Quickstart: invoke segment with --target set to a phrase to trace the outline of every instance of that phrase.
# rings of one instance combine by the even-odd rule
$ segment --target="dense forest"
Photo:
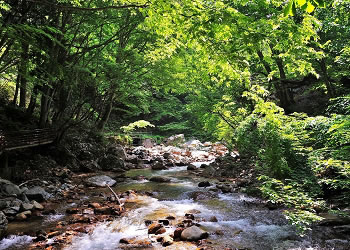
[[[128,140],[128,133],[146,126],[150,139],[158,141],[175,134],[185,134],[186,138],[196,138],[204,141],[221,142],[232,152],[236,152],[248,169],[253,167],[256,172],[256,181],[245,190],[251,195],[262,197],[271,203],[286,206],[285,215],[301,235],[316,221],[321,220],[320,211],[346,216],[350,201],[350,0],[254,0],[217,1],[191,0],[2,0],[0,6],[0,130],[12,132],[24,130],[49,128],[55,131],[54,148],[65,143],[68,135],[85,131],[104,137],[113,136],[125,144]]]

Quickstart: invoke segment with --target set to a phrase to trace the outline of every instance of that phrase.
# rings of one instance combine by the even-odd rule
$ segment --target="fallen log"
[[[124,204],[125,203],[122,204],[118,196],[111,187],[107,184],[106,185],[110,190],[115,197],[118,202],[118,205],[123,206]]]

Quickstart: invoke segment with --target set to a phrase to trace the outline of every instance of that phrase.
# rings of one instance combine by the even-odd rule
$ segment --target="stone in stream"
[[[210,181],[202,181],[204,182],[200,182],[198,185],[198,187],[208,187],[212,185],[208,182]]]
[[[202,169],[208,167],[210,165],[205,164],[201,164],[200,167]]]
[[[163,237],[161,243],[162,241],[162,246],[165,247],[173,244],[173,239],[168,235],[167,235]]]
[[[152,170],[163,170],[167,169],[167,168],[166,164],[162,161],[157,161],[151,165]]]
[[[36,201],[32,201],[33,207],[34,209],[39,210],[43,210],[44,208],[41,204]]]
[[[212,216],[209,218],[209,222],[218,222],[218,218],[217,220],[216,216]]]
[[[181,235],[185,228],[181,227],[177,227],[179,228],[176,228],[173,235],[175,236],[172,238],[176,239],[180,239],[181,237]]]
[[[164,220],[159,220],[157,221],[165,226],[168,226],[169,224],[169,220],[164,219],[166,220],[162,219]]]
[[[171,179],[167,177],[161,176],[154,176],[149,179],[151,180],[149,181],[162,183],[171,182]]]
[[[50,194],[43,189],[43,188],[39,186],[34,186],[36,187],[31,188],[26,191],[25,192],[26,196],[31,200],[35,200],[39,202],[46,200],[50,198],[51,198],[51,194]]]
[[[187,170],[194,171],[192,170],[197,170],[197,167],[195,165],[191,164],[189,164],[187,168]]]
[[[16,215],[15,219],[19,221],[22,221],[27,219],[32,214],[31,211],[25,211],[23,212],[22,212]]]
[[[148,234],[160,234],[160,230],[163,231],[162,228],[165,230],[165,229],[162,224],[160,224],[156,222],[152,223],[149,227],[148,225]]]
[[[87,185],[91,186],[104,187],[108,184],[110,186],[114,186],[112,185],[116,184],[116,181],[108,176],[104,175],[98,175],[100,176],[95,176],[91,177],[85,181]]]
[[[192,226],[182,231],[181,235],[181,239],[187,241],[195,241],[208,238],[209,234],[198,227],[196,226]]]

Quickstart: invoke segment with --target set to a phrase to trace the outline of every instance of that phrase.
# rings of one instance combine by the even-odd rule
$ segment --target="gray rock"
[[[23,202],[21,200],[17,199],[15,199],[11,200],[10,208],[11,207],[21,207],[21,206]]]
[[[165,166],[164,162],[158,161],[154,163],[151,165],[152,170],[162,170],[167,169],[166,164]]]
[[[190,241],[195,241],[207,238],[209,234],[198,227],[196,226],[192,226],[182,231],[181,235],[181,239],[183,240]]]
[[[177,145],[185,143],[185,139],[184,134],[177,134],[179,135],[175,135],[170,137],[165,140],[165,144],[168,145],[177,146]]]
[[[167,177],[163,176],[153,176],[153,178],[152,176],[150,180],[149,178],[150,181],[157,182],[171,182],[171,179]]]
[[[50,198],[51,198],[51,194],[47,193],[43,188],[39,186],[34,186],[36,187],[31,188],[25,192],[25,193],[29,200],[35,200],[39,202],[46,200]]]
[[[6,199],[0,199],[0,210],[2,210],[6,208],[10,207],[11,201],[12,200]]]
[[[100,169],[100,167],[96,161],[92,160],[88,161],[85,161],[81,162],[80,166],[80,170],[84,172],[93,172]]]
[[[162,240],[162,246],[165,247],[173,244],[173,239],[168,235],[167,235],[163,237]]]
[[[99,159],[99,164],[103,170],[106,170],[123,171],[124,167],[125,167],[124,162],[122,159],[117,157],[116,155],[109,154]]]
[[[23,211],[25,212],[20,212],[22,213],[17,214],[15,218],[20,221],[25,220],[32,214],[31,211]]]
[[[43,205],[42,205],[36,201],[32,201],[33,208],[37,210],[43,210],[44,209]]]
[[[169,152],[165,152],[163,155],[163,158],[166,159],[170,159],[171,158],[171,154]]]
[[[209,181],[202,181],[204,182],[200,182],[198,185],[198,187],[207,187],[211,186],[211,185]]]
[[[17,195],[21,194],[21,192],[20,188],[16,185],[14,184],[10,181],[0,178],[0,192],[4,194],[5,195]]]
[[[112,185],[116,184],[116,181],[108,176],[104,175],[99,175],[101,176],[95,176],[91,177],[85,181],[87,185],[92,186],[104,187],[108,184],[110,186],[114,186]]]
[[[0,239],[5,235],[8,225],[8,221],[4,213],[0,211]]]
[[[32,210],[34,207],[32,204],[28,203],[22,203],[21,210],[23,211]]]
[[[198,168],[194,165],[192,164],[189,164],[187,168],[187,170],[192,170],[190,171],[195,170]]]
[[[3,210],[3,213],[8,216],[15,216],[18,212],[20,208],[18,207],[10,207],[12,208],[7,208]]]
[[[108,148],[107,150],[107,154],[111,154],[116,156],[124,161],[126,160],[127,156],[125,150],[123,146],[116,144],[118,145],[113,145]]]

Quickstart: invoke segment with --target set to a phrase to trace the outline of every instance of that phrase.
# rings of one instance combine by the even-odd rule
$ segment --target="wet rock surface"
[[[116,181],[110,177],[105,175],[100,175],[98,176],[94,176],[89,178],[85,181],[87,185],[99,187],[105,187],[107,185],[112,186],[116,184]]]
[[[197,241],[203,239],[208,238],[208,233],[200,229],[199,227],[195,226],[191,226],[191,227],[184,229],[181,234],[181,238],[182,240],[193,241]]]

